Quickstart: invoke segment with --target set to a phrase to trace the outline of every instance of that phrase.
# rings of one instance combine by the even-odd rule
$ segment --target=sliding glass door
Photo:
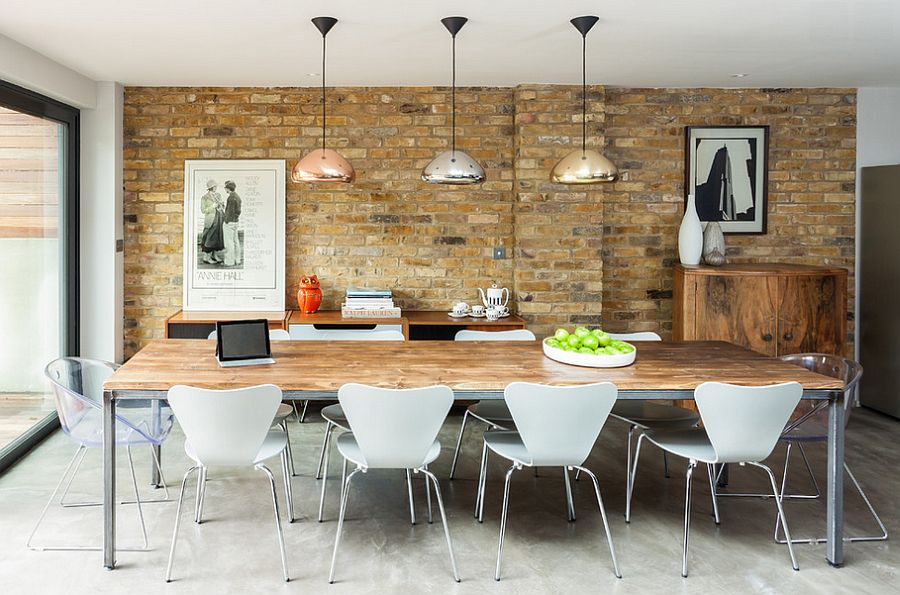
[[[42,371],[45,365],[57,357],[77,354],[77,264],[78,110],[17,87],[0,82],[0,468],[7,464],[55,424],[54,404]]]

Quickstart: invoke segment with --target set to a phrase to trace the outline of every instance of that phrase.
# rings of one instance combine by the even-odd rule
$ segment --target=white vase
[[[679,229],[678,240],[679,255],[680,261],[683,265],[695,266],[699,264],[701,258],[703,246],[703,229],[696,208],[695,195],[689,194],[684,216]]]

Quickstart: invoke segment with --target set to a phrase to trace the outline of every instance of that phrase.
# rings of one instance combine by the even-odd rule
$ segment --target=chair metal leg
[[[281,458],[282,469],[285,486],[285,492],[286,504],[288,508],[288,518],[290,523],[293,523],[295,519],[294,510],[291,479],[292,475],[290,468],[289,442],[282,453]]]
[[[273,473],[264,464],[257,464],[255,467],[265,473],[269,480],[273,502],[275,521],[280,552],[284,581],[287,582],[290,580],[288,571],[285,548],[283,533],[277,496],[277,491]],[[285,475],[287,475],[287,469],[285,466]]]
[[[349,494],[349,489],[353,476],[360,472],[361,468],[357,467],[347,476],[343,487],[339,513],[338,524],[336,533],[335,542],[329,577],[329,583],[333,585],[336,565],[336,560],[342,532],[347,502]]]
[[[415,507],[414,502],[414,498],[411,474],[411,470],[406,468],[407,485],[408,491],[408,495],[410,511],[410,516],[411,524],[415,525],[417,521]]]
[[[144,518],[142,510],[141,503],[135,471],[133,462],[133,458],[130,445],[126,445],[126,452],[129,463],[130,472],[135,496],[135,501],[140,521],[143,543],[143,548],[146,549],[149,547],[149,542]]]
[[[285,418],[280,425],[285,433],[286,439],[286,450],[289,467],[291,476],[297,476],[295,469],[293,458],[287,418]]]
[[[175,550],[176,546],[179,526],[181,515],[184,496],[185,495],[187,482],[190,476],[195,470],[199,471],[200,466],[195,466],[188,469],[183,478],[176,511],[176,515],[169,555],[165,579],[167,583],[171,581]],[[199,472],[198,474],[198,482],[199,480]]]
[[[339,500],[339,506],[343,498],[347,473],[348,465],[348,461],[345,457],[342,463],[341,484],[341,488]]]
[[[432,502],[430,484],[429,479],[427,474],[425,477],[426,498],[427,506],[427,523],[432,525],[433,521],[432,506]],[[427,465],[423,466],[423,470],[427,471]]]
[[[296,419],[297,419],[298,423],[304,423],[305,419],[307,413],[309,401],[305,400],[303,404],[299,414],[298,414],[297,410],[296,401],[292,401],[294,407],[294,411]]]
[[[662,452],[663,456],[664,468],[664,477],[668,479],[670,477],[668,464],[667,453],[664,449]]]
[[[80,456],[66,483],[59,500],[60,506],[64,508],[93,507],[102,506],[102,501],[83,501],[67,502],[66,497],[87,453],[87,448],[80,445],[76,455],[80,450]],[[155,486],[163,488],[163,494],[162,498],[152,499],[141,499],[141,504],[169,502],[169,491],[159,463],[156,452],[156,446],[152,445],[148,445],[152,456],[151,463],[155,472],[159,479],[159,484]],[[124,499],[117,502],[120,504],[135,504],[137,500],[131,499]]]
[[[573,523],[576,519],[571,486],[569,475],[569,470],[567,467],[563,467],[566,496],[567,516],[567,520]]]
[[[802,444],[798,442],[797,446],[805,465],[811,482],[815,490],[815,494],[792,494],[786,493],[786,483],[791,457],[793,442],[787,442],[781,493],[782,500],[806,500],[817,499],[821,497],[821,493],[820,488],[804,450]],[[718,492],[718,497],[734,497],[770,499],[774,497],[771,493],[726,493]],[[727,474],[727,465],[723,464],[719,470],[719,476]],[[717,485],[722,486],[726,484],[720,481]]]
[[[479,479],[476,497],[475,516],[479,523],[483,522],[483,510],[484,498],[486,487],[486,480],[488,453],[488,447],[486,441],[483,445],[483,449],[481,465],[479,475]]]
[[[774,475],[770,468],[763,464],[755,462],[747,462],[750,464],[765,470],[769,477],[780,519],[784,530],[788,548],[790,554],[793,570],[800,570],[795,556],[789,529],[783,509],[783,505],[778,486]]]
[[[686,474],[685,501],[684,533],[683,542],[682,576],[686,578],[688,575],[688,560],[689,538],[691,503],[691,482],[694,469],[696,465],[696,461],[692,460],[689,463]]]
[[[500,538],[498,547],[498,551],[495,574],[495,580],[498,581],[500,580],[502,554],[507,520],[510,482],[512,473],[519,467],[514,463],[507,472],[505,477],[503,503],[501,517]]]
[[[326,464],[327,455],[331,434],[336,426],[330,422],[326,421],[326,427],[316,473],[316,479],[322,479],[323,475],[323,471]]]
[[[794,495],[793,498],[812,498],[816,499],[820,497],[821,493],[820,488],[813,471],[802,444],[801,442],[797,445],[812,483],[816,492],[814,496],[806,495]]]
[[[595,474],[588,469],[583,467],[577,467],[577,469],[583,470],[591,479],[595,488],[595,492],[608,543],[616,577],[621,578],[622,576],[619,569],[607,516],[601,494],[598,479]]]
[[[164,477],[158,452],[160,446],[158,445],[149,444],[149,449],[151,453],[152,461],[155,466],[158,475],[159,483],[155,487],[162,487],[164,491],[163,500],[146,500],[143,502],[163,502],[169,500],[169,495],[167,483]]]
[[[707,463],[707,467],[710,485],[712,502],[714,515],[715,524],[720,525],[720,520],[715,481],[715,475],[712,464]]]
[[[425,474],[426,480],[430,479],[434,483],[435,495],[437,500],[448,548],[454,579],[456,582],[460,582],[460,579],[457,564],[454,554],[450,533],[439,483],[436,476],[427,470],[427,466],[422,468],[423,473]]]
[[[632,461],[633,453],[632,448],[633,434],[636,427],[635,425],[630,425],[627,434],[627,439],[626,444],[627,448],[626,463],[626,500],[628,500],[631,488],[631,471],[633,463]],[[627,501],[626,504],[626,523],[628,518],[627,509]]]
[[[461,424],[453,457],[449,475],[449,479],[453,479],[454,477],[463,437],[469,415],[468,409],[465,410]]]
[[[336,427],[334,424],[329,423],[325,433],[325,437],[323,443],[322,452],[320,456],[320,468],[316,478],[321,478],[322,482],[318,515],[318,522],[322,522],[324,518],[324,508],[326,491],[327,477],[327,468],[329,459],[330,443],[330,438],[331,434]]]
[[[71,473],[60,497],[60,505],[64,507],[75,507],[85,505],[81,503],[67,503],[65,500],[71,485],[79,469],[87,451],[86,447],[80,444],[73,459],[75,466]],[[78,462],[74,462],[76,458]]]
[[[630,523],[631,511],[631,505],[633,496],[635,479],[642,443],[646,435],[642,433],[638,438],[637,444],[634,453],[633,462],[630,469],[627,471],[626,504],[625,519],[626,523]]]
[[[207,468],[201,465],[197,487],[197,492],[195,508],[195,523],[201,524],[202,520],[203,506],[204,505],[207,479]]]

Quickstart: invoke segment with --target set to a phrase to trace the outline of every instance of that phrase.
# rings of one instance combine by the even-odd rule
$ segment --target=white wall
[[[123,131],[122,86],[116,83],[94,81],[0,34],[0,78],[81,109],[81,193],[80,263],[81,271],[81,355],[116,361],[122,361],[123,337],[123,255],[115,251],[116,240],[122,238],[122,145]]]
[[[856,246],[857,275],[856,280],[856,293],[859,297],[859,271],[860,251],[859,234],[862,206],[860,200],[860,168],[870,166],[900,164],[900,87],[887,87],[885,88],[859,88],[857,98],[857,167],[856,212],[857,241]],[[859,356],[859,326],[857,323],[855,341],[857,359]],[[856,320],[859,321],[859,299],[856,303]]]

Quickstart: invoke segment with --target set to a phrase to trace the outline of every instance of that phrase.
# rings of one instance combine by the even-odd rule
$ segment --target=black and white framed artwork
[[[767,227],[768,126],[688,126],[686,132],[685,198],[694,193],[699,218],[703,222],[719,222],[725,234],[766,234]]]

